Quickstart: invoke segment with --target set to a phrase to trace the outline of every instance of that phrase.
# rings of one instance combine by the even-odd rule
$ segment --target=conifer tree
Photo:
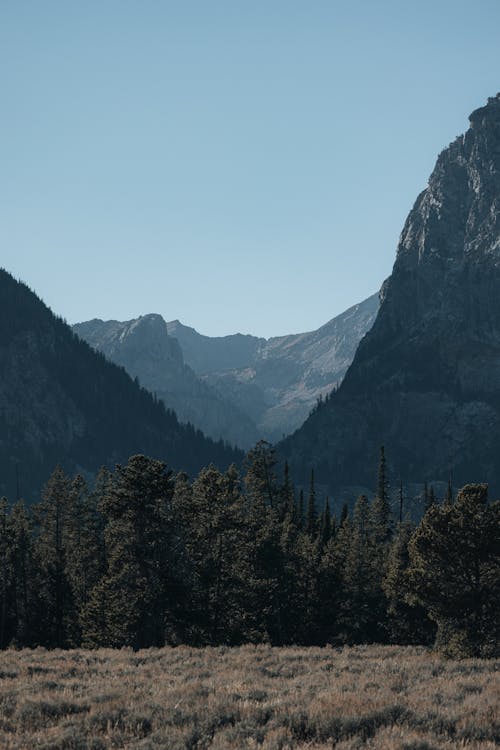
[[[71,482],[59,465],[49,479],[42,493],[42,500],[35,509],[38,532],[36,542],[36,555],[40,572],[40,584],[41,598],[44,603],[43,618],[40,624],[40,632],[43,636],[44,645],[52,647],[64,647],[72,645],[72,638],[74,634],[75,614],[70,583],[68,578],[66,562],[70,510],[69,503]]]
[[[447,504],[453,504],[454,500],[452,484],[451,477],[448,480],[448,481],[444,502]]]
[[[299,495],[299,499],[297,508],[298,526],[299,529],[302,529],[304,525],[304,496],[303,489],[300,489]]]
[[[245,460],[246,473],[245,478],[246,493],[250,498],[253,503],[257,502],[262,505],[274,506],[278,498],[278,492],[276,479],[275,468],[277,461],[274,448],[265,440],[261,440],[249,452]]]
[[[317,532],[317,521],[316,498],[314,476],[314,470],[311,468],[310,481],[310,486],[307,505],[306,522],[306,531],[312,538]]]
[[[84,622],[88,625],[83,638],[87,645],[124,646],[130,645],[136,648],[164,645],[168,618],[172,571],[171,560],[171,505],[173,490],[171,475],[164,463],[141,455],[131,457],[125,466],[117,466],[112,482],[108,486],[99,507],[105,518],[106,572],[91,592]],[[89,610],[101,615],[99,642],[95,644],[94,635],[88,628]],[[106,611],[102,609],[106,601]]]
[[[408,544],[415,529],[409,521],[404,521],[398,528],[393,538],[388,552],[386,570],[382,585],[387,603],[387,628],[391,642],[399,644],[430,644],[434,641],[435,627],[426,614],[425,610],[418,604],[410,604],[408,600],[409,590],[408,574],[409,560]]]
[[[391,532],[391,526],[390,522],[391,510],[389,500],[386,462],[384,446],[381,446],[377,483],[377,494],[371,506],[371,514],[372,534],[375,545],[380,546],[384,544],[389,540]]]
[[[9,547],[9,540],[7,526],[7,509],[8,505],[6,497],[0,498],[0,649],[6,648],[7,642],[7,623],[9,576],[10,572]]]
[[[33,625],[33,620],[43,620],[43,609],[41,605],[33,556],[33,528],[31,517],[22,501],[18,501],[11,508],[8,520],[8,531],[10,542],[10,563],[12,574],[12,619],[11,640],[17,647],[37,645]]]
[[[366,496],[362,495],[355,502],[352,524],[345,523],[343,532],[338,541],[346,546],[343,552],[343,594],[339,617],[339,621],[345,640],[352,643],[372,642],[380,636],[379,609],[378,603],[380,599],[381,573],[378,569],[378,560],[375,549],[371,519],[371,509]],[[349,529],[349,534],[345,533]]]
[[[198,644],[237,643],[241,638],[241,592],[244,584],[239,577],[238,555],[243,542],[243,521],[242,503],[237,470],[232,466],[224,475],[212,465],[201,471],[192,486],[191,507],[188,522],[187,548],[194,575],[192,598],[193,612],[198,631],[194,635]]]
[[[500,652],[500,502],[488,504],[486,484],[464,486],[460,491],[455,502],[431,507],[425,515],[409,544],[410,565],[409,576],[411,600],[422,605],[437,625],[436,646],[448,654],[457,656],[495,656]]]
[[[321,545],[324,546],[328,543],[332,535],[332,521],[329,500],[326,496],[324,506],[320,522],[320,533]]]
[[[245,617],[247,638],[252,641],[270,640],[272,642],[281,642],[282,634],[282,597],[279,588],[279,582],[283,575],[283,555],[280,541],[281,531],[279,514],[275,506],[278,493],[274,471],[276,461],[274,451],[265,441],[260,441],[247,457],[244,481],[246,493],[245,537],[242,563],[246,566],[248,580]]]

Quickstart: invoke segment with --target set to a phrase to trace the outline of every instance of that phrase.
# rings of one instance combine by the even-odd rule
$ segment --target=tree
[[[384,446],[381,446],[377,481],[377,492],[371,507],[371,514],[372,534],[374,543],[380,547],[390,539],[391,531],[391,525],[390,521],[391,511],[389,500],[388,488],[389,486],[387,478],[386,462]]]
[[[12,574],[12,590],[11,595],[12,617],[12,629],[11,633],[12,643],[18,646],[32,646],[36,644],[36,639],[34,631],[34,620],[42,620],[44,609],[41,605],[39,588],[37,584],[37,567],[34,560],[33,541],[33,525],[31,517],[22,500],[18,501],[11,508],[8,520],[8,531],[10,543],[10,563]]]
[[[253,502],[257,501],[261,504],[273,507],[278,499],[278,490],[276,481],[275,468],[277,461],[274,448],[265,440],[261,440],[249,452],[245,460],[245,465],[246,469],[245,480],[246,492]]]
[[[192,636],[197,645],[240,642],[241,634],[241,590],[245,584],[240,578],[237,561],[242,542],[243,528],[242,501],[237,470],[233,465],[224,475],[212,465],[201,471],[193,484],[189,506],[184,506],[183,520],[186,533],[186,546],[193,574],[191,597],[191,612],[194,626]]]
[[[310,487],[308,497],[306,517],[306,531],[312,538],[317,532],[317,521],[316,498],[314,476],[314,470],[311,470],[310,479]]]
[[[483,656],[499,654],[500,602],[500,502],[488,504],[486,484],[466,485],[458,494],[455,502],[429,508],[409,544],[410,565],[409,576],[411,601],[420,603],[437,625],[436,647],[448,654],[462,656]]]
[[[370,505],[366,496],[360,495],[357,500],[354,507],[352,523],[345,521],[338,535],[338,542],[343,560],[342,582],[343,590],[339,616],[344,639],[351,643],[374,642],[383,636],[381,605],[383,598],[381,587],[383,571],[380,567],[377,549],[374,544]]]
[[[386,570],[382,586],[386,598],[387,616],[387,628],[391,642],[398,644],[427,644],[432,643],[435,633],[435,626],[428,618],[424,609],[417,603],[411,604],[408,600],[409,587],[408,578],[409,556],[408,545],[414,531],[414,527],[408,520],[399,525],[388,551]]]
[[[171,562],[171,504],[173,492],[171,473],[163,462],[140,455],[131,457],[125,466],[117,465],[113,480],[109,483],[101,500],[100,509],[105,518],[106,571],[90,594],[84,619],[87,624],[84,639],[86,645],[123,646],[143,647],[164,645],[169,606],[170,583],[173,574]],[[88,625],[92,622],[88,612],[95,612],[100,621],[98,631]]]
[[[73,604],[71,587],[67,572],[66,559],[70,513],[71,480],[66,476],[62,468],[58,465],[49,479],[42,493],[42,500],[35,509],[38,531],[35,550],[40,572],[40,585],[41,597],[44,603],[43,619],[40,623],[40,631],[45,645],[52,647],[65,647],[73,645],[76,617]]]

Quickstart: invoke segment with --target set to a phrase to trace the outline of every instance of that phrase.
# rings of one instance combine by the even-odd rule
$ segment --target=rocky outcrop
[[[371,331],[365,336],[338,392],[301,427],[279,447],[302,477],[314,464],[318,479],[334,490],[354,485],[373,486],[379,446],[384,443],[394,477],[407,482],[446,481],[450,475],[457,486],[469,481],[488,481],[495,492],[500,491],[500,94],[470,115],[470,128],[440,155],[426,189],[419,196],[403,228],[393,272],[385,288],[379,313]]]

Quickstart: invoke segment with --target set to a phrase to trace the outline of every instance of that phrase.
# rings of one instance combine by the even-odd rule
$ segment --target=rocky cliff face
[[[470,115],[470,128],[440,155],[426,189],[419,196],[403,228],[393,272],[384,289],[381,307],[373,328],[363,340],[337,394],[280,447],[300,474],[315,464],[319,480],[333,489],[354,485],[373,486],[379,445],[384,443],[394,477],[407,482],[446,481],[451,474],[455,485],[470,481],[487,481],[500,492],[500,94]]]
[[[185,364],[182,350],[178,340],[169,334],[167,325],[161,315],[149,314],[127,322],[94,320],[74,325],[74,330],[77,334],[115,363],[123,366],[132,377],[137,377],[141,384],[164,402],[167,407],[174,410],[181,422],[189,422],[216,440],[222,438],[232,444],[248,449],[259,437],[256,426],[248,416],[198,378],[189,365]]]
[[[150,394],[133,382],[123,369],[108,362],[74,334],[69,326],[59,319],[24,285],[16,281],[6,271],[0,270],[0,293],[2,301],[2,314],[0,318],[0,492],[13,500],[19,492],[26,500],[35,499],[44,483],[59,462],[67,471],[92,474],[102,465],[126,461],[133,453],[142,453],[163,459],[174,468],[194,472],[211,461],[222,466],[241,459],[241,454],[211,441],[200,433],[179,424],[176,416],[154,400]]]

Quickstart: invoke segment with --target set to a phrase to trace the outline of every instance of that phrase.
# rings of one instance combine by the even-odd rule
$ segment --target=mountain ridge
[[[175,414],[169,411],[148,392],[134,383],[124,369],[108,361],[77,336],[63,320],[59,318],[24,284],[15,280],[7,271],[0,269],[0,292],[4,306],[0,324],[0,492],[14,498],[20,494],[28,500],[35,498],[57,463],[70,472],[94,473],[104,464],[112,467],[116,462],[125,462],[132,453],[143,453],[165,460],[170,467],[195,472],[211,461],[225,465],[243,458],[240,452],[205,438],[200,431],[180,425]]]
[[[450,476],[457,485],[472,481],[488,481],[495,490],[500,487],[500,285],[500,94],[471,114],[469,130],[450,144],[438,157],[426,189],[419,194],[403,228],[393,271],[384,289],[380,310],[374,325],[361,342],[337,393],[278,448],[304,479],[314,465],[319,480],[336,492],[353,485],[372,486],[379,446],[384,443],[394,480],[408,482],[447,481]]]
[[[177,321],[166,322],[158,314],[150,314],[128,321],[104,321],[97,319],[77,324],[72,328],[93,346],[121,365],[176,412],[181,420],[190,421],[215,438],[221,436],[247,449],[261,437],[273,441],[300,424],[315,405],[318,398],[325,396],[342,378],[360,338],[371,325],[378,309],[378,296],[373,295],[366,300],[353,306],[314,331],[267,339],[236,333],[225,337],[208,337]],[[148,326],[154,320],[157,336],[153,339],[148,333]],[[169,357],[160,358],[154,353],[162,348],[169,351]]]

